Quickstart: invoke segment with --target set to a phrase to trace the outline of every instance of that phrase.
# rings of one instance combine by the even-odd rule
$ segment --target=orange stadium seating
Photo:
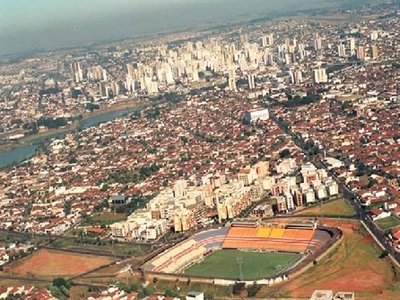
[[[266,227],[254,228],[249,228],[231,227],[223,243],[222,248],[239,249],[237,248],[246,249],[253,249],[272,250],[289,251],[300,252],[306,250],[312,241],[314,232],[312,230],[275,228]]]
[[[257,235],[257,237],[261,237],[265,238],[269,237],[271,230],[271,228],[262,227],[258,229],[256,237]]]

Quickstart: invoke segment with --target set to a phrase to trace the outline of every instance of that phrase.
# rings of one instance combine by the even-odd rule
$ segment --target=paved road
[[[301,148],[306,155],[308,160],[320,168],[324,168],[328,173],[338,184],[340,191],[343,195],[353,206],[356,211],[358,218],[363,221],[370,231],[378,241],[382,244],[386,251],[392,255],[399,264],[400,262],[400,253],[396,252],[391,246],[387,238],[381,230],[379,230],[359,201],[358,199],[358,195],[352,191],[334,174],[329,170],[327,166],[323,161],[318,158],[314,156],[307,155],[302,142],[297,135],[292,132],[290,128],[286,128],[279,123],[276,116],[270,112],[271,118],[284,132],[290,136],[299,148]]]

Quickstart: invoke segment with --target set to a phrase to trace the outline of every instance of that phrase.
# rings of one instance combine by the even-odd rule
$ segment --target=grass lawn
[[[83,226],[98,225],[109,225],[117,222],[124,221],[127,219],[127,215],[122,213],[106,212],[102,212],[102,213],[87,217],[82,223],[81,225]]]
[[[209,255],[201,262],[191,267],[185,271],[185,275],[200,276],[208,276],[225,278],[230,279],[239,279],[240,277],[239,266],[237,262],[238,257],[240,257],[242,261],[242,271],[244,279],[251,280],[269,277],[274,275],[284,268],[286,266],[294,262],[299,256],[298,254],[274,253],[261,253],[251,252],[233,251],[219,250]]]
[[[349,217],[355,215],[355,210],[347,200],[343,198],[342,198],[328,202],[303,210],[298,213],[299,215],[314,216],[320,215],[329,216],[338,216]]]
[[[375,221],[375,222],[379,227],[379,228],[383,230],[387,230],[400,225],[400,218],[393,216],[389,216],[389,217]]]

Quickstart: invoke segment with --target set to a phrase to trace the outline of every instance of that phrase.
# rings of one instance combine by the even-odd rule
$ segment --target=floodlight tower
[[[242,267],[243,259],[239,256],[237,256],[236,260],[239,267],[239,277],[240,281],[243,281],[244,280],[243,277]]]

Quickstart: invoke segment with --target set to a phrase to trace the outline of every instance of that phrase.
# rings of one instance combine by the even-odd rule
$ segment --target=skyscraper
[[[106,82],[100,82],[99,85],[100,94],[101,98],[108,98],[109,96],[108,92],[108,88],[106,84]]]
[[[352,56],[356,55],[356,51],[355,40],[354,38],[350,38],[349,40],[350,54]]]
[[[357,47],[357,59],[362,60],[366,59],[365,58],[365,50],[364,46],[361,46],[361,45]]]
[[[378,48],[376,44],[372,44],[371,47],[371,55],[372,59],[376,59],[378,56]]]
[[[346,52],[345,45],[341,43],[342,44],[338,45],[338,53],[339,57],[346,57]]]
[[[314,48],[317,52],[318,51],[322,49],[322,40],[320,36],[318,35],[320,34],[316,34],[315,37],[314,44]]]
[[[324,83],[328,81],[327,72],[326,74],[326,69],[323,68],[313,69],[313,78],[315,83]]]
[[[255,75],[253,74],[248,74],[247,79],[248,77],[248,84],[249,90],[251,90],[255,89]]]
[[[235,68],[234,70],[233,68],[229,70],[228,79],[228,84],[229,90],[234,91],[236,91],[236,75]]]
[[[82,70],[79,62],[74,62],[71,64],[71,68],[74,78],[75,82],[78,83],[82,81],[83,81],[83,72]]]

